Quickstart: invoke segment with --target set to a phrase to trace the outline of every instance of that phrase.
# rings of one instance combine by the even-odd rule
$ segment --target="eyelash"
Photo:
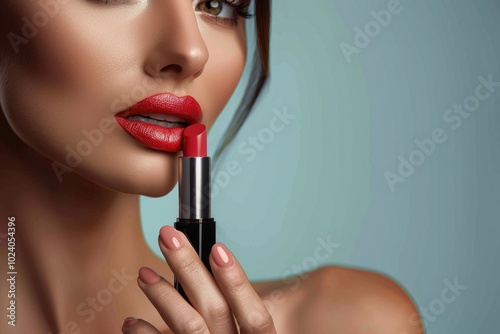
[[[221,24],[226,26],[235,27],[237,26],[239,22],[238,18],[241,17],[248,19],[254,16],[249,13],[250,1],[243,0],[238,2],[234,4],[226,0],[217,0],[223,2],[228,5],[234,8],[234,12],[235,12],[237,16],[233,18],[226,18],[217,16],[204,12],[201,14],[207,19],[213,21],[218,24]],[[207,0],[205,1],[201,1],[194,6],[198,9],[198,7],[203,4],[209,2],[212,0]]]
[[[213,15],[206,12],[202,12],[203,17],[206,19],[225,26],[236,27],[239,22],[238,18],[242,17],[245,19],[250,19],[254,15],[249,13],[249,9],[251,1],[249,0],[241,0],[236,3],[231,3],[227,0],[217,0],[221,2],[233,7],[234,11],[237,16],[233,18],[226,18]],[[130,4],[136,2],[136,0],[92,0],[94,1],[104,3],[104,5],[111,5]],[[197,3],[195,7],[198,11],[199,6],[203,4],[212,1],[210,0],[204,0]]]

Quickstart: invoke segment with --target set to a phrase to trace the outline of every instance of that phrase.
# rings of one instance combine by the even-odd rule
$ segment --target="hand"
[[[181,284],[192,305],[192,306],[180,295],[170,283],[147,267],[142,267],[139,271],[138,285],[143,291],[158,311],[162,318],[172,331],[177,334],[229,334],[236,333],[275,334],[276,330],[272,318],[261,299],[251,285],[239,263],[224,245],[217,243],[211,248],[210,265],[214,276],[212,276],[202,262],[184,234],[169,226],[164,226],[160,231],[159,242],[161,250],[169,266]],[[159,330],[149,323],[141,319],[137,320],[126,321],[122,328],[122,333],[160,334]]]

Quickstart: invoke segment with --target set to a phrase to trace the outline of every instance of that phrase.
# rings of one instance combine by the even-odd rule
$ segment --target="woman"
[[[31,0],[25,1],[5,0],[1,6],[1,55],[1,106],[0,133],[2,234],[15,239],[15,249],[0,248],[2,260],[15,251],[14,276],[1,289],[1,305],[9,317],[0,324],[0,333],[113,333],[121,330],[128,333],[422,333],[419,317],[412,301],[398,285],[382,275],[366,271],[332,266],[320,268],[298,278],[293,288],[281,281],[250,283],[238,262],[227,248],[218,242],[212,249],[210,262],[214,277],[210,276],[183,234],[167,225],[160,230],[159,246],[167,262],[155,256],[145,243],[140,223],[138,194],[155,197],[170,193],[177,180],[177,161],[180,154],[179,135],[187,124],[201,122],[210,128],[232,94],[241,76],[246,60],[245,19],[251,0],[175,0]],[[154,113],[127,120],[162,125],[171,136],[155,144],[131,136],[117,114],[145,99],[160,96],[182,103],[198,103],[203,113],[188,122],[181,117],[158,120]],[[229,143],[248,113],[268,74],[269,1],[256,2],[255,12],[259,53],[247,94],[221,147]],[[174,275],[178,277],[191,302],[186,302],[172,285]]]

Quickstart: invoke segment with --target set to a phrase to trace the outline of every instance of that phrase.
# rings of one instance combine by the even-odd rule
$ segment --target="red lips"
[[[116,114],[115,118],[119,125],[130,135],[144,145],[153,149],[170,152],[177,152],[182,150],[182,135],[185,128],[181,126],[169,128],[161,127],[163,126],[148,123],[138,120],[130,120],[125,118],[134,115],[159,114],[174,116],[179,118],[189,125],[200,123],[202,118],[202,111],[198,102],[192,96],[186,96],[180,97],[167,93],[162,93],[147,98],[135,104],[126,110]]]

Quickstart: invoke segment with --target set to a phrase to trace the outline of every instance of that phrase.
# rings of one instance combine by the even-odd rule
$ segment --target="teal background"
[[[213,199],[213,212],[218,224],[218,239],[233,251],[251,279],[282,279],[295,266],[308,270],[329,264],[370,269],[386,274],[401,284],[410,294],[421,310],[435,308],[425,318],[427,333],[497,333],[500,310],[499,286],[500,142],[500,87],[455,130],[442,118],[445,111],[474,93],[480,75],[500,82],[500,2],[495,0],[401,1],[402,11],[348,62],[340,50],[340,42],[354,44],[355,27],[364,28],[373,18],[369,11],[386,9],[390,1],[360,0],[354,2],[335,0],[273,0],[271,64],[272,78],[251,115],[232,145],[215,167],[214,177],[226,169],[227,162],[237,161],[241,169],[238,175],[231,176]],[[151,248],[160,255],[157,244],[158,229],[165,224],[172,225],[177,215],[177,193],[177,189],[163,198],[141,198],[144,229]],[[414,173],[392,191],[383,175],[388,171],[397,173],[399,155],[406,157],[417,147],[413,141],[429,138],[436,127],[443,129],[447,137]],[[274,112],[285,110],[296,117],[248,162],[249,154],[240,154],[238,147],[267,128]],[[210,133],[209,145],[212,155],[241,96],[246,73],[236,92]],[[442,309],[436,308],[446,281],[456,280],[468,288]],[[315,248],[328,237],[339,246],[326,260],[312,261]],[[254,44],[254,33],[249,28],[249,43]]]

